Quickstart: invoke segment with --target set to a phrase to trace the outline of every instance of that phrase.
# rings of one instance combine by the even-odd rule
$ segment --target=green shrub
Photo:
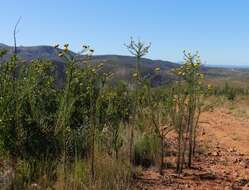
[[[236,93],[234,89],[230,89],[227,93],[226,95],[227,99],[232,101],[235,100],[236,96]]]
[[[160,146],[160,143],[159,138],[153,135],[151,136],[147,135],[143,135],[135,144],[134,151],[134,161],[136,165],[141,165],[146,168],[156,164],[156,161],[158,157],[158,154]]]
[[[130,168],[128,163],[124,161],[118,160],[102,153],[96,154],[96,166],[95,164],[96,174],[95,179],[96,180],[92,181],[91,170],[90,165],[88,160],[75,161],[69,169],[69,167],[66,174],[67,176],[67,182],[64,178],[63,165],[60,165],[57,170],[57,180],[54,186],[56,190],[64,189],[69,190],[76,190],[80,189],[85,190],[91,189],[96,190],[125,190],[130,189],[131,183]]]

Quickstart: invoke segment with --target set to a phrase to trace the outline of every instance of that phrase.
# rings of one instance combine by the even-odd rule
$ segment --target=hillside
[[[81,57],[69,61],[73,64],[80,65],[73,68],[69,66],[65,73],[65,64],[52,46],[37,46],[35,47],[18,47],[17,52],[17,70],[11,61],[6,63],[0,73],[0,109],[0,189],[37,189],[76,190],[81,189],[106,190],[149,189],[154,190],[173,189],[221,189],[226,186],[230,189],[248,189],[249,182],[248,163],[248,93],[239,94],[241,89],[232,89],[227,88],[222,95],[217,91],[206,91],[201,82],[221,85],[225,82],[234,83],[236,87],[246,86],[249,71],[245,69],[220,68],[201,66],[200,61],[195,55],[187,54],[182,65],[160,60],[142,59],[141,68],[143,77],[152,76],[152,84],[134,85],[134,89],[130,87],[133,83],[120,83],[116,85],[103,85],[103,80],[95,70],[82,70],[84,63],[80,62]],[[104,63],[103,72],[114,72],[114,79],[107,82],[114,83],[120,79],[129,80],[135,69],[136,59],[130,56],[110,55],[99,55],[91,57],[92,64]],[[5,45],[1,45],[2,49],[7,49],[8,53],[0,59],[0,63],[8,59],[13,53],[13,48]],[[53,79],[54,68],[49,65],[47,60],[54,62],[56,66],[56,86]],[[29,65],[21,75],[19,71],[19,65]],[[158,86],[169,82],[173,84],[165,88]],[[178,72],[174,74],[169,71],[180,66]],[[161,72],[154,72],[157,67],[161,68]],[[31,61],[35,59],[43,59],[46,61]],[[203,71],[206,75],[206,81],[202,76]],[[177,81],[180,77],[182,81]]]
[[[136,61],[135,57],[130,56],[114,55],[96,55],[92,57],[93,63],[98,63],[103,62],[105,66],[104,69],[106,71],[115,73],[115,79],[121,79],[130,80],[131,74],[134,70]],[[223,85],[227,81],[232,81],[232,84],[237,85],[245,85],[246,82],[249,81],[249,69],[241,68],[229,68],[215,67],[203,66],[202,70],[206,75],[207,82],[208,81],[219,85]],[[159,60],[155,60],[143,58],[141,62],[142,68],[142,73],[144,73],[144,76],[153,75],[152,80],[154,85],[159,85],[167,83],[173,79],[170,70],[179,66],[179,64],[167,61]],[[17,54],[20,59],[27,62],[37,58],[50,60],[56,63],[58,72],[59,74],[59,78],[63,78],[64,64],[62,59],[57,56],[57,52],[54,47],[50,46],[32,46],[28,47],[20,46],[17,49]],[[2,59],[7,59],[13,52],[13,47],[0,43],[0,49],[7,49],[8,51],[7,55]],[[160,67],[161,71],[159,75],[154,75],[154,68]],[[72,54],[76,54],[73,51]]]

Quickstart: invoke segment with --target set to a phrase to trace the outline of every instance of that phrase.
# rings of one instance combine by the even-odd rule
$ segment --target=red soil
[[[174,169],[164,169],[164,176],[160,176],[157,169],[151,169],[144,171],[137,181],[136,187],[137,189],[160,190],[225,190],[249,190],[249,119],[244,119],[236,117],[223,109],[218,109],[211,112],[203,112],[200,119],[200,129],[202,135],[198,142],[200,146],[200,151],[194,160],[193,165],[193,169],[185,169],[182,175],[176,175]],[[172,158],[166,157],[166,161]]]

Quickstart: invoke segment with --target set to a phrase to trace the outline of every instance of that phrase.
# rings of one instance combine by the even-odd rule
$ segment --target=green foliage
[[[188,167],[191,167],[192,159],[193,155],[195,151],[196,135],[197,127],[201,111],[202,101],[202,97],[204,93],[201,84],[204,77],[200,70],[201,61],[198,53],[193,55],[190,53],[185,53],[184,51],[185,60],[183,65],[179,68],[174,71],[177,76],[178,76],[180,81],[176,85],[176,89],[173,90],[173,95],[174,99],[173,103],[171,107],[171,117],[176,130],[178,134],[178,145],[177,168],[177,172],[180,173],[182,172],[185,160],[186,149],[188,152]]]
[[[134,154],[135,164],[140,165],[141,165],[144,167],[148,167],[155,165],[157,157],[158,159],[158,154],[160,145],[159,138],[156,136],[143,135],[143,136],[139,138],[139,139],[135,144],[134,150]]]
[[[130,119],[130,115],[132,111],[132,100],[129,93],[126,83],[122,82],[120,82],[114,87],[106,89],[106,94],[103,95],[106,96],[106,100],[108,103],[108,105],[106,109],[105,122],[109,130],[111,139],[111,145],[113,149],[115,152],[116,157],[118,160],[118,153],[123,144],[123,140],[121,136],[120,135],[120,131],[122,130],[122,126],[124,126]]]
[[[136,70],[133,74],[133,83],[118,81],[114,84],[106,82],[114,75],[110,73],[103,73],[104,63],[92,63],[91,58],[94,51],[85,45],[79,55],[72,55],[69,50],[69,45],[65,44],[63,48],[55,47],[59,55],[65,62],[65,80],[62,86],[56,87],[55,74],[55,65],[49,61],[39,59],[19,66],[20,61],[16,55],[0,64],[0,141],[1,151],[10,158],[10,166],[13,172],[12,187],[29,189],[32,183],[38,183],[44,188],[69,189],[125,189],[129,188],[131,173],[135,174],[134,163],[146,167],[153,165],[160,159],[160,168],[161,174],[164,164],[164,153],[166,136],[173,128],[177,132],[179,141],[178,166],[183,163],[187,143],[186,139],[190,139],[188,147],[188,153],[193,152],[199,115],[201,111],[203,92],[201,81],[203,77],[200,71],[200,61],[198,55],[185,54],[186,59],[184,64],[174,72],[179,78],[175,84],[162,88],[151,88],[151,77],[143,77],[140,70],[141,58],[148,53],[150,45],[146,45],[140,41],[136,42],[132,40],[127,48],[136,58]],[[155,74],[160,72],[160,68],[155,68]],[[4,56],[5,51],[0,51],[0,57]]]
[[[233,88],[229,86],[227,82],[226,81],[225,86],[223,90],[224,95],[228,98],[227,99],[232,101],[235,100],[236,94],[236,89]]]

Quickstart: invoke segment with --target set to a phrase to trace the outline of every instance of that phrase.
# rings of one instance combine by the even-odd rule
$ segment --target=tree
[[[115,152],[115,156],[117,160],[118,158],[119,149],[123,146],[123,141],[121,137],[120,138],[121,127],[128,123],[129,122],[129,118],[131,111],[132,106],[131,105],[131,98],[130,98],[127,86],[124,82],[120,82],[114,87],[109,88],[111,89],[107,89],[108,93],[107,94],[107,98],[108,104],[106,116],[106,122],[109,127],[109,129],[111,133],[112,142],[112,146]]]
[[[176,128],[178,132],[178,148],[177,171],[179,173],[181,173],[185,162],[185,154],[188,147],[188,167],[191,167],[195,141],[196,141],[196,128],[198,124],[199,117],[201,109],[201,97],[202,93],[201,84],[201,80],[205,77],[200,71],[200,67],[201,63],[200,58],[198,54],[193,55],[189,52],[188,54],[184,52],[185,59],[183,65],[179,68],[175,70],[176,75],[179,76],[180,81],[177,84],[177,90],[175,95],[176,99],[174,107],[177,116],[173,115],[172,120],[174,120]]]
[[[133,76],[135,80],[135,98],[134,103],[135,103],[134,107],[133,120],[134,123],[131,125],[130,138],[130,161],[131,165],[133,165],[133,154],[134,128],[135,121],[139,118],[137,118],[138,106],[138,94],[139,86],[142,81],[141,80],[141,58],[148,54],[151,44],[147,45],[139,40],[137,42],[132,39],[134,38],[131,38],[130,43],[127,45],[125,45],[130,53],[134,56],[136,57],[136,69],[134,74],[133,75]]]
[[[143,42],[139,40],[137,42],[132,39],[134,38],[131,38],[130,43],[127,45],[125,45],[130,53],[134,56],[136,57],[136,71],[135,75],[137,75],[137,77],[140,81],[141,79],[141,58],[145,56],[147,53],[148,55],[149,50],[151,46],[151,44],[147,45]]]
[[[164,92],[159,89],[155,89],[153,94],[150,89],[148,92],[149,106],[148,114],[147,112],[147,117],[150,118],[152,125],[151,125],[154,132],[158,137],[160,140],[160,168],[159,170],[161,175],[163,175],[164,164],[165,146],[165,140],[167,136],[173,129],[172,123],[170,117],[170,113],[171,105],[170,103],[172,96],[170,96],[170,90],[169,92],[167,88]]]

